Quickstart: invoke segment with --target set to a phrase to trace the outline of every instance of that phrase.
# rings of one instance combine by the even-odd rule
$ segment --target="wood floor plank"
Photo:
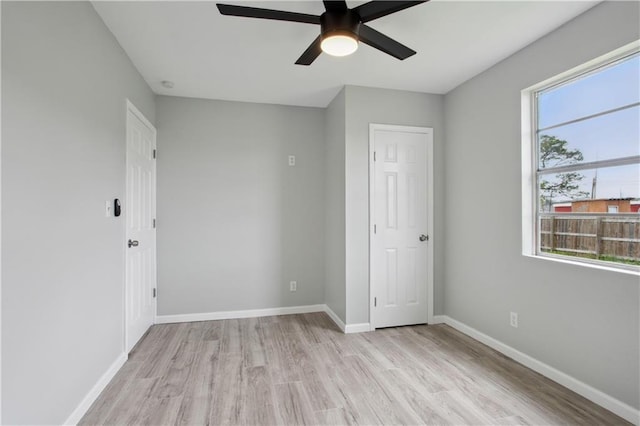
[[[221,353],[216,373],[220,379],[214,382],[213,398],[209,415],[209,424],[237,425],[242,423],[242,408],[243,394],[246,390],[244,382],[246,380],[245,371],[241,354],[235,353]]]
[[[134,347],[129,354],[129,360],[136,361],[146,360],[151,353],[160,345],[166,342],[168,334],[172,333],[175,327],[169,327],[157,326],[153,325]]]
[[[250,318],[240,323],[240,330],[241,338],[243,342],[242,348],[244,367],[251,367],[264,366],[266,363],[266,349],[264,341],[265,337],[261,326],[260,325],[258,318]]]
[[[213,399],[214,386],[219,377],[217,371],[220,353],[219,348],[219,341],[215,340],[204,340],[194,362],[194,365],[190,373],[189,381],[190,385],[185,387],[183,395],[183,399],[177,415],[176,423],[183,425],[194,425],[205,424],[208,420]],[[210,336],[205,331],[202,338],[206,338]]]
[[[311,402],[312,409],[315,411],[319,411],[328,410],[334,408],[338,408],[336,403],[330,392],[327,384],[327,380],[314,370],[313,370],[303,372],[301,383],[304,388],[309,395],[312,395]]]
[[[118,400],[125,394],[124,390],[135,375],[140,366],[140,361],[130,361],[125,363],[123,367],[118,372],[90,408],[79,424],[86,425],[101,424],[105,422],[111,411],[114,407],[118,406]]]
[[[483,425],[490,425],[494,422],[490,417],[485,415],[473,405],[470,401],[463,398],[458,390],[452,391],[445,391],[432,394],[428,394],[425,398],[428,404],[433,407],[446,419],[448,424]]]
[[[158,339],[152,349],[148,351],[148,355],[137,373],[137,377],[142,378],[157,378],[162,376],[165,372],[172,355],[181,342],[188,324],[167,324],[167,334],[161,339]],[[137,344],[143,347],[142,343],[147,343],[146,339]],[[140,352],[146,352],[143,348]]]
[[[398,327],[357,334],[343,334],[325,313],[305,314],[153,326],[133,350],[129,359],[80,421],[81,425],[285,425],[389,425],[393,424],[508,425],[629,425],[624,420],[569,390],[446,325]]]
[[[554,412],[560,413],[567,422],[576,422],[583,425],[592,424],[606,424],[609,416],[607,411],[596,406],[585,399],[563,388],[552,386],[537,391],[537,396],[546,406],[554,408]]]
[[[243,350],[243,342],[241,339],[241,320],[234,319],[223,321],[223,326],[221,342],[221,347],[220,349],[222,353],[234,353],[241,354]]]
[[[246,380],[244,384],[245,389],[243,393],[242,414],[243,424],[248,425],[272,425],[277,423],[275,396],[275,387],[271,382],[269,372],[265,366],[255,366],[246,369]]]
[[[324,425],[333,426],[356,425],[352,416],[348,416],[346,408],[336,408],[332,409],[316,412],[316,417],[319,423]]]
[[[302,335],[305,340],[305,342],[311,345],[327,342],[330,338],[331,330],[332,332],[331,325],[326,322],[327,316],[322,313],[311,313],[300,315],[300,323]]]
[[[520,416],[514,416],[512,417],[508,417],[495,419],[495,424],[498,425],[521,426],[528,426],[536,424],[537,423],[530,423]]]
[[[208,321],[204,322],[203,335],[203,340],[208,341],[216,341],[220,340],[220,335],[221,337],[224,321],[220,320],[218,321]]]
[[[293,360],[293,355],[290,350],[289,341],[295,334],[289,326],[282,327],[282,323],[278,322],[270,325],[264,328],[265,341],[269,344],[265,345],[266,363],[273,381],[277,384],[282,383],[296,382],[301,380],[299,370]]]
[[[365,333],[352,340],[357,343],[360,338],[360,346],[354,345],[357,348],[355,354],[362,356],[364,351],[369,350],[376,352],[376,357],[386,359],[387,365],[381,365],[381,368],[399,368],[414,362],[407,351],[395,344],[392,338],[398,334],[392,334],[386,333],[386,334],[374,332],[375,333]]]
[[[175,350],[174,354],[168,362],[164,373],[160,378],[158,383],[154,390],[154,396],[158,398],[168,398],[180,396],[184,393],[185,388],[187,387],[186,383],[189,377],[197,351],[201,347],[200,342],[188,341],[183,341]]]
[[[325,367],[317,363],[311,352],[318,344],[309,345],[306,340],[300,339],[290,339],[288,342],[288,348],[300,376],[300,380],[308,395],[312,395],[311,401],[311,405],[314,411],[319,411],[337,408],[336,404],[327,388]]]
[[[163,398],[161,398],[150,396],[143,401],[135,417],[126,424],[131,425],[172,425],[176,423],[176,419],[178,415],[180,406],[182,401],[182,396]]]
[[[122,397],[118,400],[122,403],[112,409],[103,424],[110,425],[118,425],[131,424],[140,415],[142,403],[149,398],[158,380],[157,378],[140,378],[131,382],[123,391]]]
[[[391,389],[388,383],[384,380],[384,376],[377,371],[360,356],[354,356],[348,358],[345,363],[346,369],[341,372],[344,374],[349,370],[350,375],[344,377],[350,377],[353,392],[357,395],[356,398],[365,409],[371,412],[375,415],[376,423],[387,424],[419,424],[419,418],[406,402],[400,398]],[[366,410],[362,407],[361,412]]]
[[[300,382],[290,382],[275,385],[275,397],[277,402],[279,415],[279,422],[286,425],[308,425],[317,424],[315,416],[308,398]]]
[[[327,386],[338,406],[344,409],[344,414],[349,419],[348,424],[370,425],[376,423],[374,416],[358,398],[358,394],[353,392],[353,387],[352,383],[354,378],[342,373],[346,367],[344,362],[341,358],[336,364],[327,382]]]
[[[436,424],[441,425],[448,424],[448,421],[442,413],[435,409],[433,405],[425,403],[424,393],[432,393],[412,380],[411,376],[406,375],[399,369],[393,369],[382,372],[387,379],[387,383],[392,387],[394,392],[402,397],[412,408],[416,414],[424,424]]]

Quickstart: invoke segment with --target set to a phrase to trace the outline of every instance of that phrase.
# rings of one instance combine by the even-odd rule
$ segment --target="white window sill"
[[[583,267],[586,267],[606,271],[625,274],[627,275],[640,276],[640,267],[631,265],[619,266],[610,266],[599,263],[582,260],[578,261],[565,256],[546,254],[542,255],[538,254],[523,253],[523,256],[538,259]]]

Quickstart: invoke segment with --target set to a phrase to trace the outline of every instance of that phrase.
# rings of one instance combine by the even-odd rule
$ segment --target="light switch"
[[[105,217],[109,217],[113,214],[111,214],[112,210],[112,202],[111,200],[107,200],[106,202],[105,200]]]
[[[296,160],[294,155],[289,155],[288,160],[289,167],[290,166],[295,166],[295,160]]]

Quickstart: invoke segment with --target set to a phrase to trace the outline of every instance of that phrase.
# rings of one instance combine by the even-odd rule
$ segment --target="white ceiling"
[[[319,33],[319,26],[277,21],[221,16],[213,1],[92,2],[95,8],[154,92],[165,95],[308,106],[326,106],[345,84],[443,94],[595,5],[599,1],[460,1],[434,0],[370,22],[370,26],[417,51],[416,55],[402,62],[362,43],[355,54],[342,59],[322,54],[310,67],[293,64]],[[256,1],[222,0],[226,3],[318,14],[323,12],[322,1]],[[163,79],[176,83],[172,90],[161,86]],[[347,1],[350,8],[365,2]]]

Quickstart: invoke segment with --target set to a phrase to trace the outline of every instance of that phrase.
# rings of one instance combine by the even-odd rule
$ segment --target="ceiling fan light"
[[[358,47],[358,42],[355,37],[343,34],[328,35],[322,40],[321,45],[322,51],[330,55],[340,57],[349,55],[355,52]]]

